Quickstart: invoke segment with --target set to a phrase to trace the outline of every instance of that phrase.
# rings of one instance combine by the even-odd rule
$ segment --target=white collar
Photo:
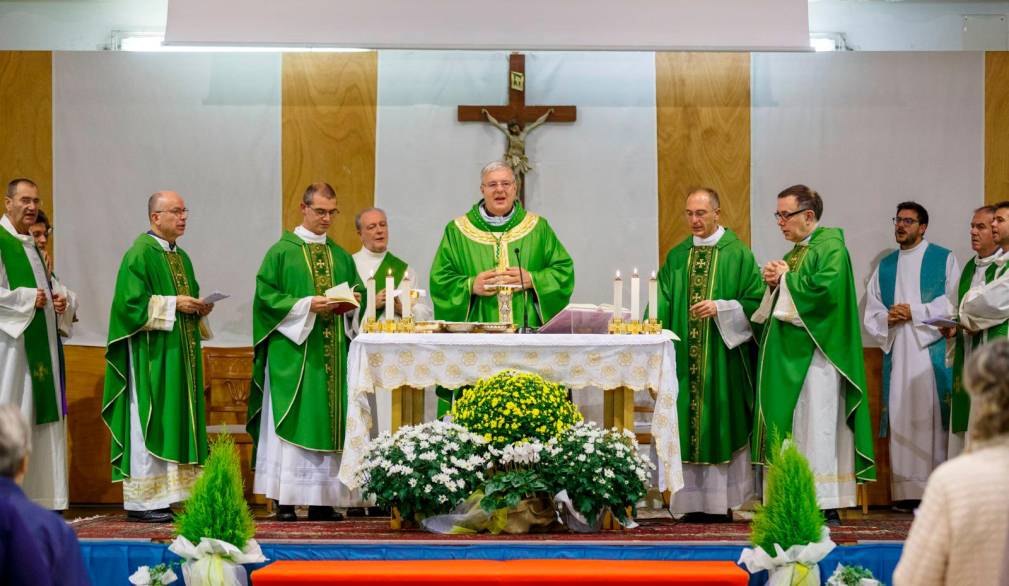
[[[898,249],[899,255],[904,255],[911,254],[922,251],[928,246],[928,241],[923,238],[919,243],[919,244],[910,249]]]
[[[510,212],[504,216],[492,216],[486,209],[483,202],[481,202],[478,207],[479,212],[486,223],[492,226],[501,226],[508,222],[514,214],[516,210],[514,203]]]
[[[997,263],[1004,258],[1001,248],[997,248],[995,252],[988,256],[983,258],[978,255],[975,255],[975,267],[985,267],[993,263]]]
[[[327,238],[326,234],[315,234],[300,224],[293,230],[294,234],[301,238],[303,241],[314,244],[325,244]]]
[[[383,260],[388,251],[374,252],[363,246],[358,252],[354,253],[353,257],[358,257],[364,259],[373,259],[379,261]]]
[[[148,231],[148,235],[152,237],[166,252],[171,252],[175,250],[177,246],[170,243],[166,240],[155,234]]]
[[[20,234],[13,225],[9,217],[4,213],[3,216],[0,220],[0,225],[11,234],[23,242],[27,242],[34,239],[30,234]]]
[[[697,236],[693,236],[693,246],[712,246],[718,243],[725,233],[725,228],[719,225],[717,229],[712,234],[707,237],[703,238]]]

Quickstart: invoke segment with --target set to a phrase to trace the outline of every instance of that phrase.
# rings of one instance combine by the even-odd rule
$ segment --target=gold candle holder
[[[609,322],[608,327],[608,334],[621,335],[627,332],[625,330],[625,325],[622,319],[618,318],[614,318]]]
[[[639,320],[630,320],[626,326],[627,333],[633,335],[641,334],[643,332],[642,327],[642,322]]]
[[[380,327],[375,319],[370,317],[366,319],[362,329],[364,333],[377,333],[381,331]]]
[[[410,318],[405,318],[395,321],[396,327],[396,333],[413,333],[415,328],[415,323],[411,316]]]
[[[380,320],[380,333],[396,333],[397,329],[397,320]]]
[[[655,318],[649,318],[645,324],[645,333],[652,334],[660,334],[662,331],[662,322]]]

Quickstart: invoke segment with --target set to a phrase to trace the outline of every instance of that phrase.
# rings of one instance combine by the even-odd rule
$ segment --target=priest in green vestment
[[[777,197],[776,221],[786,239],[796,245],[783,259],[769,262],[762,271],[769,288],[752,320],[764,324],[759,354],[755,419],[752,446],[755,459],[764,463],[772,448],[772,437],[791,434],[813,470],[818,501],[832,523],[840,522],[835,509],[856,505],[856,484],[876,479],[859,314],[850,258],[841,229],[818,227],[824,206],[819,194],[802,184],[784,189]]]
[[[110,316],[102,416],[111,433],[112,479],[123,482],[124,506],[131,520],[146,522],[171,522],[170,504],[186,499],[207,454],[207,446],[201,341],[210,336],[204,318],[214,307],[199,300],[199,288],[189,255],[176,244],[187,228],[188,210],[182,197],[170,190],[153,194],[148,201],[150,231],[137,237],[124,256],[119,269]]]
[[[677,372],[680,392],[677,401],[684,483],[684,487],[673,496],[670,508],[675,515],[685,514],[688,521],[726,520],[728,511],[742,505],[755,494],[754,478],[749,450],[755,376],[754,363],[756,347],[749,319],[758,306],[766,287],[753,254],[733,231],[719,225],[719,196],[713,189],[702,188],[689,193],[685,203],[685,219],[692,234],[669,252],[658,276],[659,293],[657,314],[664,327],[673,331],[683,341],[675,344]]]
[[[527,313],[530,327],[542,325],[567,305],[574,287],[574,269],[572,259],[544,217],[525,210],[518,200],[514,173],[504,162],[496,161],[485,166],[481,172],[481,192],[484,197],[465,214],[447,225],[433,262],[430,278],[430,288],[436,319],[451,321],[497,322],[521,325]]]
[[[355,217],[355,227],[362,244],[362,248],[352,255],[360,278],[364,283],[370,277],[375,278],[376,296],[376,319],[381,321],[387,310],[386,304],[387,292],[385,288],[387,274],[394,278],[394,287],[398,289],[403,278],[409,274],[412,289],[421,282],[415,269],[389,250],[390,232],[387,215],[383,209],[373,207],[360,211]],[[413,321],[429,321],[433,315],[430,305],[424,298],[413,299],[411,306],[411,313]],[[396,296],[392,305],[397,318],[402,316],[401,296]]]
[[[329,299],[325,292],[336,285],[347,284],[359,299],[363,288],[352,256],[326,236],[333,218],[338,212],[335,190],[328,183],[312,183],[304,193],[301,205],[302,224],[286,233],[267,252],[258,273],[253,308],[254,371],[249,394],[247,428],[256,446],[254,491],[278,502],[278,520],[296,521],[295,505],[309,505],[309,520],[340,520],[333,507],[355,507],[364,504],[360,494],[337,480],[343,446],[347,407],[347,354],[350,340],[348,318],[355,319],[360,315],[352,305]]]

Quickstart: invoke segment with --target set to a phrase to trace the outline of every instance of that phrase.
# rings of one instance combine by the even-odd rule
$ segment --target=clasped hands
[[[528,271],[514,267],[499,271],[495,269],[481,272],[475,278],[472,285],[472,292],[477,295],[482,296],[494,296],[497,292],[494,286],[503,285],[513,286],[518,290],[531,288],[532,284],[531,278]]]
[[[54,311],[58,314],[63,314],[67,308],[67,299],[65,296],[58,294],[53,294],[53,305]],[[45,307],[47,303],[47,297],[44,289],[37,289],[35,304],[34,307],[37,309],[41,309]]]
[[[778,284],[782,275],[789,270],[788,264],[783,260],[774,260],[765,264],[762,270],[762,277],[767,285],[774,289]]]
[[[895,325],[912,319],[910,304],[903,303],[905,304],[896,304],[889,308],[887,318],[887,322],[890,327]]]

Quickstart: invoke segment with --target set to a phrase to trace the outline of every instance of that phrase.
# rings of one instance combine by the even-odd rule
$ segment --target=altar
[[[673,347],[668,335],[526,334],[370,334],[358,335],[351,343],[348,360],[348,411],[340,480],[351,486],[364,456],[375,419],[368,397],[382,388],[392,391],[392,428],[423,422],[423,388],[436,385],[454,390],[508,369],[535,373],[565,386],[575,393],[604,390],[604,424],[608,427],[633,429],[634,391],[649,390],[656,396],[652,425],[652,436],[659,472],[659,490],[676,492],[683,485],[676,403],[678,384]]]

